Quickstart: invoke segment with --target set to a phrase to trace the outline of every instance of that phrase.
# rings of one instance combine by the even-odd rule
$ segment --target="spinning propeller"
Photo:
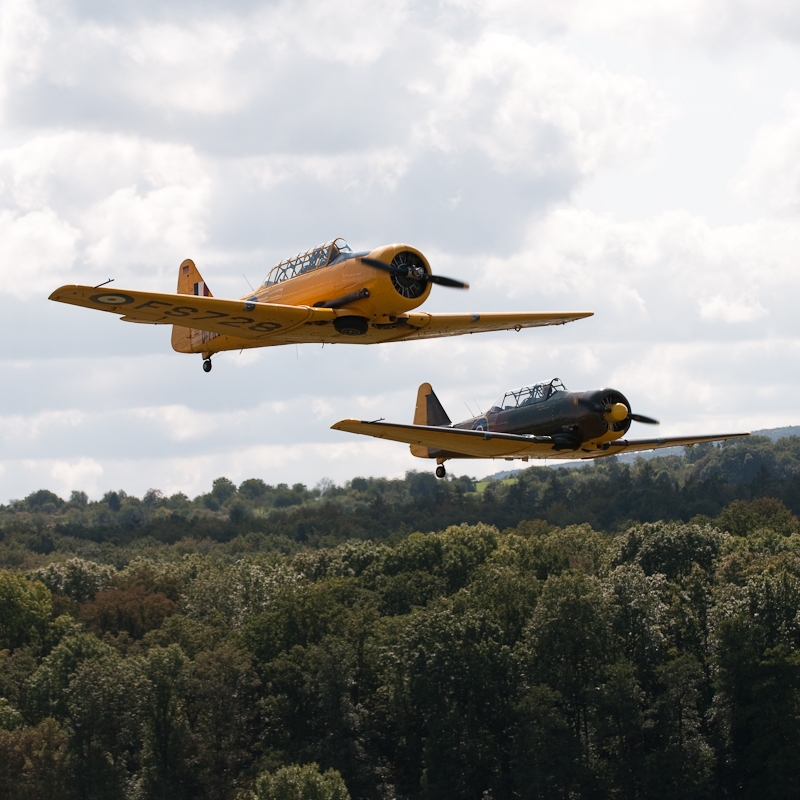
[[[404,279],[415,282],[425,282],[451,288],[468,289],[470,284],[447,277],[430,274],[426,271],[422,263],[416,258],[417,263],[412,262],[406,265],[400,266],[390,265],[376,259],[361,256],[360,261],[366,265],[389,273],[397,278]]]

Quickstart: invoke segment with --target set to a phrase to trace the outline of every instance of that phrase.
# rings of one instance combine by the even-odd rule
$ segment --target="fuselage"
[[[533,393],[520,397],[518,393],[508,393],[485,414],[456,423],[452,427],[510,434],[551,437],[566,448],[578,446],[588,443],[599,445],[622,437],[630,426],[630,404],[620,392],[609,388],[585,391],[552,390],[550,383],[525,388],[536,389],[547,387],[537,398]],[[619,404],[625,407],[625,418],[615,419],[623,413],[622,409],[612,415],[608,409]]]
[[[345,303],[336,307],[345,309],[354,316],[365,318],[373,325],[392,325],[397,323],[398,318],[422,304],[430,294],[431,286],[428,282],[418,286],[403,287],[393,276],[362,263],[361,256],[389,264],[408,253],[419,259],[427,272],[431,272],[428,261],[420,251],[406,244],[390,244],[366,252],[343,252],[329,260],[324,266],[317,266],[268,285],[264,284],[255,292],[245,297],[256,297],[259,302],[310,306],[333,303],[345,299]]]

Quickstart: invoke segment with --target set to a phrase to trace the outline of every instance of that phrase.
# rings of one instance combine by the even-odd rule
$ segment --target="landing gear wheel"
[[[212,367],[212,363],[210,358],[203,360],[203,370],[207,373],[211,371]]]
[[[435,473],[437,478],[441,479],[445,477],[446,475],[446,470],[443,464],[436,467]]]
[[[357,316],[342,316],[335,319],[333,324],[336,331],[341,334],[349,336],[358,336],[366,334],[368,330],[368,321],[366,318]]]

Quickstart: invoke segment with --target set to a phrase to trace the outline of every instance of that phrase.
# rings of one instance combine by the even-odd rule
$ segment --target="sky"
[[[800,5],[782,0],[542,0],[285,0],[281,2],[150,0],[124,4],[85,0],[1,0],[0,5],[0,269],[3,291],[0,415],[0,503],[46,488],[64,497],[79,489],[98,499],[109,490],[201,494],[218,478],[307,485],[433,469],[402,445],[333,431],[328,426],[345,417],[411,422],[418,384],[429,381],[452,419],[467,418],[509,389],[558,376],[569,389],[612,387],[626,394],[635,412],[661,419],[659,436],[723,433],[800,424],[800,334],[796,313],[800,286]],[[434,286],[424,311],[595,311],[594,317],[559,327],[380,345],[303,345],[220,354],[206,375],[199,356],[172,352],[168,327],[123,324],[117,317],[46,300],[57,286],[114,280],[114,288],[173,292],[181,260],[192,257],[215,296],[241,297],[279,261],[340,235],[357,251],[402,241],[425,252],[434,272],[470,282],[469,292]],[[449,472],[481,476],[508,467],[507,462],[450,462]],[[631,436],[650,436],[654,430],[634,423]]]

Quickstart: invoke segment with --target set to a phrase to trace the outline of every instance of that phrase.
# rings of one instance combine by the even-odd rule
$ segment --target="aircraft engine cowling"
[[[390,274],[390,278],[393,286],[400,295],[407,299],[417,299],[424,293],[428,285],[427,281],[418,276],[424,275],[427,271],[424,262],[417,254],[410,251],[401,251],[392,258],[391,266],[402,269],[408,269],[409,275]]]
[[[627,400],[621,393],[614,390],[605,390],[600,400],[600,404],[609,410],[603,414],[604,421],[608,430],[616,433],[620,433],[624,434],[631,427],[631,409],[630,404]],[[619,419],[620,415],[615,408],[619,404],[624,405],[627,411],[623,419]]]

